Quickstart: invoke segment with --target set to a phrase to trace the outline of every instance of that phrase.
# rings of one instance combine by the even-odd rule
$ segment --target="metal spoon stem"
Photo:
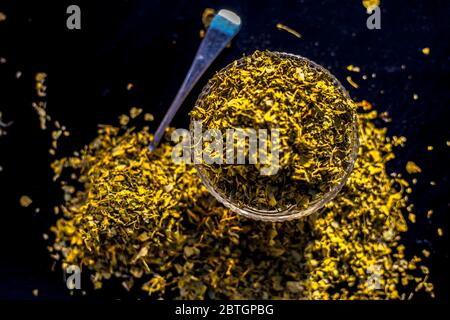
[[[177,94],[155,133],[154,138],[149,147],[151,152],[157,147],[163,136],[166,129],[179,109],[189,93],[207,69],[219,54],[238,32],[240,28],[240,18],[232,12],[227,10],[220,10],[218,14],[214,17],[206,34],[197,52],[189,70]]]

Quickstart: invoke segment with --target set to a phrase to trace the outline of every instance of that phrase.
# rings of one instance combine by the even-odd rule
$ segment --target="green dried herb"
[[[291,34],[298,38],[301,38],[301,34],[297,31],[283,24],[279,23],[276,24],[277,29],[286,31]]]
[[[203,130],[218,129],[225,138],[227,129],[250,128],[256,130],[278,130],[280,135],[278,168],[273,174],[265,175],[261,174],[261,163],[252,164],[249,160],[246,164],[226,163],[200,164],[200,168],[207,178],[220,193],[241,207],[246,206],[260,210],[271,210],[284,209],[294,206],[301,210],[320,199],[341,182],[354,158],[356,140],[355,105],[334,77],[322,68],[308,60],[266,51],[257,52],[234,63],[218,73],[209,81],[208,87],[197,103],[191,114],[192,121],[201,121]],[[236,150],[240,144],[245,143],[246,159],[251,159],[249,140],[241,141],[235,138]],[[207,141],[204,148],[208,149],[209,145]]]

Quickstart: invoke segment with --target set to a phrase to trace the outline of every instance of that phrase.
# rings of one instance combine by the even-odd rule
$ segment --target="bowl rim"
[[[281,210],[264,210],[234,203],[226,194],[217,190],[211,181],[204,172],[203,167],[201,163],[194,163],[198,175],[208,191],[221,203],[226,207],[235,212],[245,217],[257,220],[276,222],[287,221],[300,218],[305,217],[317,212],[332,200],[333,200],[346,183],[353,169],[357,158],[359,147],[359,126],[356,110],[353,115],[353,127],[352,134],[353,144],[350,156],[350,162],[339,182],[333,186],[319,198],[312,201],[306,208],[300,209],[293,205]],[[277,55],[283,58],[292,58],[304,61],[328,75],[339,89],[348,99],[352,100],[348,92],[338,79],[326,69],[322,66],[311,60],[302,56],[290,53],[274,51],[267,51],[271,54]],[[211,90],[211,85],[209,81],[202,90],[195,103],[196,106]],[[225,71],[236,64],[243,64],[249,56],[245,56],[230,63],[226,66],[217,72],[220,73]],[[190,131],[191,137],[193,140],[193,124],[192,117],[190,117]]]

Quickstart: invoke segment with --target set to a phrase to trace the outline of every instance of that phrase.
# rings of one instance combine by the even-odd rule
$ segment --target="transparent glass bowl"
[[[306,208],[299,208],[294,205],[278,210],[263,210],[240,204],[235,203],[230,197],[215,186],[206,173],[202,164],[195,164],[199,176],[202,182],[210,193],[221,203],[233,211],[244,216],[252,219],[275,222],[284,221],[305,217],[318,211],[335,197],[345,184],[352,171],[358,152],[359,145],[358,122],[356,112],[353,116],[353,127],[351,139],[352,143],[351,158],[348,166],[345,170],[345,174],[340,178],[339,183],[330,186],[329,190],[310,202]],[[328,75],[334,84],[343,95],[350,99],[349,94],[338,80],[327,70],[318,64],[308,59],[301,56],[282,52],[270,52],[282,58],[289,59],[298,59],[309,64],[310,67]],[[196,105],[209,94],[211,87],[208,83],[203,89],[197,100]],[[241,58],[222,69],[219,73],[226,70],[236,63],[239,67],[245,64],[245,58]],[[193,119],[191,119],[190,131],[192,140],[194,135],[193,124]]]

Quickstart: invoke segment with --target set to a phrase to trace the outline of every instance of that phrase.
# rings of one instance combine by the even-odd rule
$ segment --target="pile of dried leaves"
[[[414,291],[425,290],[432,294],[433,286],[428,281],[428,269],[420,264],[422,258],[406,256],[404,246],[400,244],[400,235],[408,229],[403,217],[407,204],[408,183],[402,179],[393,177],[386,172],[386,162],[394,158],[393,147],[404,139],[386,137],[386,129],[376,127],[373,122],[377,115],[365,101],[359,114],[361,144],[355,167],[347,183],[335,199],[319,213],[306,219],[280,223],[272,223],[249,220],[230,211],[215,201],[201,183],[193,166],[184,164],[174,164],[171,159],[172,145],[166,142],[150,155],[147,147],[152,138],[146,127],[140,131],[129,129],[123,132],[117,127],[107,126],[100,128],[98,137],[75,156],[54,162],[53,167],[57,177],[61,176],[67,200],[60,207],[64,215],[52,229],[55,234],[54,244],[49,248],[53,256],[61,261],[64,269],[73,264],[82,267],[83,272],[90,272],[95,288],[100,288],[106,279],[119,278],[127,289],[138,284],[153,297],[174,297],[186,299],[220,298],[347,299],[388,299],[411,298]]]

